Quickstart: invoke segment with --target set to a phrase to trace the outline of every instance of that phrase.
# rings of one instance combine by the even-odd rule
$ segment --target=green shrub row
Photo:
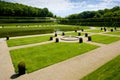
[[[8,36],[10,37],[15,36],[20,36],[29,35],[40,34],[53,33],[53,32],[58,30],[59,31],[70,31],[79,30],[82,28],[78,27],[72,26],[74,27],[70,26],[66,27],[67,26],[63,26],[59,27],[61,26],[56,27],[55,25],[55,27],[51,26],[47,27],[31,27],[21,28],[23,27],[19,28],[14,27],[16,28],[0,28],[0,38]]]
[[[20,36],[29,35],[40,34],[51,33],[55,31],[52,29],[26,29],[22,28],[24,29],[18,28],[19,29],[15,28],[17,29],[8,28],[10,29],[6,28],[8,29],[2,29],[0,32],[0,38],[3,37],[10,36],[8,37],[15,36]]]

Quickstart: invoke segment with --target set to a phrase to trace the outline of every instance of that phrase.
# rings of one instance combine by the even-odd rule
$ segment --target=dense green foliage
[[[53,13],[51,12],[46,8],[41,9],[39,8],[28,6],[21,4],[16,3],[12,3],[8,2],[0,1],[0,16],[21,16],[26,17],[24,16],[29,17],[53,17]]]
[[[45,24],[44,25],[42,24],[28,24],[24,25],[26,24],[22,24],[18,23],[20,24],[14,24],[8,25],[10,24],[4,24],[4,27],[2,28],[0,28],[0,39],[1,37],[12,36],[17,36],[30,35],[39,34],[52,33],[57,30],[58,31],[71,31],[78,30],[82,28],[85,29],[89,27],[81,26],[77,26],[65,25],[61,25],[47,24],[49,25]]]
[[[114,26],[119,27],[120,25],[120,7],[118,6],[115,7],[111,9],[107,9],[95,11],[85,11],[81,13],[77,14],[74,14],[70,15],[64,19],[61,19],[60,23],[63,24],[69,24],[78,25],[87,26],[85,25],[89,26],[87,25],[92,26]]]
[[[23,38],[13,39],[7,40],[7,43],[9,47],[16,46],[24,45],[29,44],[39,43],[42,42],[49,41],[50,36],[53,36],[51,35],[46,35],[48,36],[43,36],[29,37]]]
[[[116,37],[103,35],[95,34],[97,35],[92,35],[92,41],[95,42],[106,44],[109,44],[116,41],[120,40],[120,37]]]
[[[99,18],[112,17],[120,17],[120,7],[119,6],[115,6],[117,7],[113,7],[112,9],[107,9],[95,11],[87,11],[81,12],[83,13],[69,15],[67,18],[70,19],[81,19],[94,18]]]
[[[97,46],[89,44],[83,43],[82,44],[76,43],[49,43],[51,44],[46,44],[38,46],[30,47],[28,48],[18,49],[10,51],[12,59],[16,72],[18,71],[17,69],[17,65],[20,61],[24,61],[26,64],[27,72],[29,73],[34,71],[48,66],[54,64],[68,59],[79,55],[94,49],[98,47]],[[71,50],[72,48],[72,52]]]
[[[33,28],[35,27],[31,28],[27,27],[29,28],[1,28],[0,31],[0,37],[4,37],[8,36],[12,37],[10,36],[21,36],[28,35],[41,34],[50,33],[54,32],[54,29],[40,28]]]
[[[95,71],[86,76],[82,79],[79,80],[119,80],[120,78],[120,73],[119,75],[120,71],[120,64],[119,66],[120,62],[120,56],[119,56],[115,58],[106,64],[101,67]]]
[[[53,18],[50,18],[54,16],[52,12],[51,12],[46,8],[42,8],[44,9],[29,6],[21,4],[16,3],[12,3],[8,2],[0,1],[0,23],[34,23],[49,22],[53,22]]]

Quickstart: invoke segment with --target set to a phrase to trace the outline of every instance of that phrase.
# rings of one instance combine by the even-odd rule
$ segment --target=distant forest
[[[14,16],[19,17],[53,17],[53,13],[48,10],[47,8],[42,8],[44,9],[29,6],[21,4],[16,3],[12,3],[8,2],[0,1],[0,16],[12,16],[16,17]]]
[[[120,6],[115,6],[117,7],[113,7],[112,9],[107,9],[95,11],[85,11],[81,13],[77,14],[73,14],[68,16],[63,19],[61,19],[60,23],[63,24],[77,25],[86,26],[105,26],[112,27],[113,26],[120,27]]]
[[[115,6],[117,7],[113,7],[112,9],[107,9],[95,11],[87,11],[81,12],[83,13],[69,15],[69,16],[65,18],[70,19],[81,19],[94,18],[102,18],[115,17],[120,17],[120,7],[119,6]]]
[[[60,24],[74,25],[89,26],[108,26],[112,27],[113,26],[120,27],[120,6],[117,6],[110,9],[107,9],[95,11],[85,11],[77,14],[73,14],[69,15],[66,17],[65,18],[57,17],[51,12],[46,8],[38,8],[25,5],[16,3],[5,2],[0,0],[0,23],[32,23],[49,22],[58,22]],[[54,17],[53,19],[49,17]],[[58,21],[53,21],[56,20]],[[54,19],[55,18],[57,19]]]

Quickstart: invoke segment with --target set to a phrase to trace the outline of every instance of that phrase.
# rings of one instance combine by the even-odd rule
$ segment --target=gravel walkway
[[[9,53],[9,49],[8,48],[5,40],[4,39],[0,41],[0,80],[9,80],[11,76],[15,73],[14,70],[14,68],[12,64],[11,58]]]
[[[29,74],[27,74],[20,76],[14,80],[78,80],[80,79],[91,72],[95,70],[101,66],[115,57],[119,55],[120,55],[120,41],[118,41],[108,45],[98,44],[100,43],[89,42],[85,41],[88,43],[97,45],[101,46],[100,48],[96,49],[81,55],[67,60],[56,64],[42,69]],[[3,38],[2,40],[0,39],[0,70],[0,80],[10,80],[12,75],[14,75],[14,70],[10,56],[8,47],[7,46],[6,42]],[[41,43],[42,44],[44,44],[49,43],[54,41],[48,41],[50,42],[45,42]],[[32,44],[33,47],[39,44],[39,45],[41,44],[39,43],[37,44]],[[26,45],[26,47],[32,46],[31,45]],[[17,48],[21,48],[19,45]],[[15,48],[16,47],[12,48],[15,49]]]
[[[26,74],[16,79],[19,80],[78,80],[80,79],[91,72],[95,70],[101,66],[115,57],[119,55],[120,55],[120,41],[119,41],[117,42],[116,42],[112,44],[107,45],[94,50],[84,54],[70,59],[56,64],[45,68],[34,72],[29,74]]]

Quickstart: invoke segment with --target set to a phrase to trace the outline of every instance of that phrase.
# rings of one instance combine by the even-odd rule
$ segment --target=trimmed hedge
[[[26,72],[26,66],[24,62],[20,62],[18,65],[18,74],[21,75],[25,74]]]
[[[10,37],[17,36],[31,35],[38,34],[42,34],[51,33],[55,31],[52,29],[46,29],[32,28],[3,28],[5,29],[0,29],[0,38],[8,36]]]

